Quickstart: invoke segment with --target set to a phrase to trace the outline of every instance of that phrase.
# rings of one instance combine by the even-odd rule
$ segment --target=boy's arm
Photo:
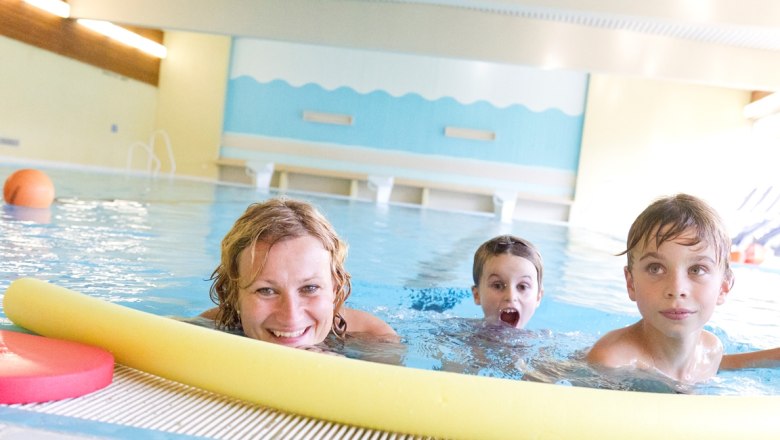
[[[776,368],[780,367],[780,347],[772,349],[762,350],[752,352],[733,354],[724,354],[720,364],[720,370],[731,370],[747,368]]]

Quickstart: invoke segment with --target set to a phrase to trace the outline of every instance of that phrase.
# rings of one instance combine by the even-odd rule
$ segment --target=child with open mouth
[[[472,292],[475,304],[482,306],[485,320],[488,324],[506,326],[521,329],[527,324],[540,304],[543,295],[542,278],[543,273],[542,258],[535,246],[527,240],[510,235],[501,235],[488,240],[479,247],[475,253],[473,265],[473,281]]]

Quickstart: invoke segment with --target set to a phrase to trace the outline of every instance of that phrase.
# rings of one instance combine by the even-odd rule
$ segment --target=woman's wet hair
[[[215,320],[218,328],[236,329],[241,327],[240,318],[237,307],[239,289],[250,283],[256,273],[249,280],[240,278],[239,261],[242,252],[246,249],[250,249],[252,262],[257,258],[265,259],[267,255],[255,255],[256,243],[261,242],[273,246],[276,242],[307,236],[311,236],[319,240],[331,257],[331,274],[335,285],[334,319],[332,330],[337,336],[343,336],[346,332],[346,322],[340,313],[341,308],[351,293],[351,278],[344,266],[348,248],[347,244],[341,240],[328,220],[313,206],[306,202],[284,198],[274,198],[264,202],[251,204],[237,220],[222,241],[221,262],[211,275],[212,285],[210,289],[210,298],[219,306]],[[257,270],[262,270],[263,264]]]

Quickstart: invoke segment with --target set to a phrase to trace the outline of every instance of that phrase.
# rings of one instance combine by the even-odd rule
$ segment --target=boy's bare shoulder
[[[704,344],[704,348],[710,353],[715,354],[719,356],[723,354],[723,345],[721,340],[714,334],[706,330],[702,332],[702,343]]]
[[[632,326],[611,331],[599,339],[591,348],[586,355],[586,361],[592,365],[613,368],[636,366],[641,361],[642,353],[641,347],[633,335]]]

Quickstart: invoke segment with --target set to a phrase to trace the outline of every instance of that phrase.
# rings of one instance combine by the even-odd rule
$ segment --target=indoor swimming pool
[[[346,356],[401,364],[409,368],[452,371],[487,376],[548,381],[562,385],[622,388],[669,392],[676,389],[636,380],[616,385],[594,377],[575,359],[605,332],[637,321],[636,305],[627,298],[622,270],[626,258],[615,256],[625,248],[623,233],[614,236],[562,225],[516,221],[502,224],[489,215],[441,211],[401,205],[378,205],[372,202],[292,192],[287,196],[308,200],[320,209],[350,246],[346,265],[353,278],[353,293],[346,304],[379,315],[399,332],[402,344],[382,345],[360,340],[333,348]],[[0,221],[0,294],[17,278],[33,277],[118,304],[163,316],[190,318],[213,306],[209,298],[210,276],[219,260],[220,240],[249,203],[279,195],[242,186],[220,185],[203,181],[159,179],[79,170],[45,169],[56,185],[57,197],[50,210],[40,210],[3,205]],[[525,330],[485,329],[480,325],[481,309],[473,303],[470,289],[473,254],[482,242],[501,233],[522,236],[536,244],[544,257],[544,300]],[[780,271],[767,267],[735,265],[736,283],[726,302],[717,308],[708,328],[723,340],[727,353],[780,346],[779,295]],[[708,383],[686,391],[697,394],[752,395],[780,395],[780,371],[774,369],[722,373]],[[0,330],[19,330],[1,311]],[[0,179],[4,179],[18,167],[0,166]],[[10,421],[0,413],[0,425]]]

